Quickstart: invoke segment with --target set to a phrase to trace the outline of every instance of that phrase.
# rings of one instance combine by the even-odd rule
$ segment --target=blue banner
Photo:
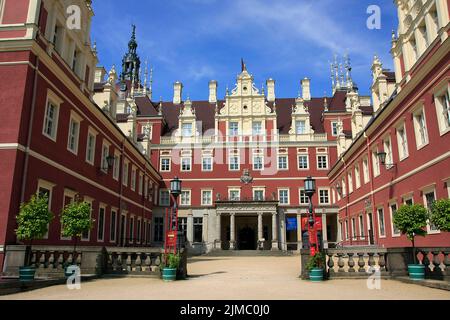
[[[286,230],[289,231],[296,231],[298,229],[297,224],[297,218],[295,217],[288,217],[286,220]]]

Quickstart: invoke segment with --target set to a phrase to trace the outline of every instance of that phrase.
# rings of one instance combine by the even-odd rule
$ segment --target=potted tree
[[[311,256],[306,266],[306,268],[309,273],[309,275],[310,281],[315,282],[319,282],[323,281],[324,277],[324,271],[326,262],[325,260],[325,256],[322,252],[318,252],[313,256]]]
[[[449,232],[450,230],[450,199],[442,199],[433,203],[432,207],[431,208],[431,222],[440,230],[445,232]]]
[[[175,254],[171,253],[164,256],[162,264],[162,276],[163,280],[167,282],[171,281],[175,281],[177,276],[177,271],[179,267],[181,261],[181,257],[179,253]]]
[[[93,221],[91,217],[91,206],[86,202],[79,200],[75,200],[77,201],[72,202],[65,207],[62,213],[61,218],[62,232],[63,236],[68,237],[74,238],[74,242],[73,257],[72,265],[76,265],[76,248],[78,239],[80,239],[83,233],[88,231],[92,229],[93,225]],[[65,273],[66,277],[73,275],[67,271],[69,265],[65,265]]]
[[[30,281],[34,280],[36,270],[34,266],[31,266],[31,252],[33,240],[42,239],[48,231],[48,226],[54,216],[48,209],[48,202],[49,200],[47,194],[41,195],[33,195],[29,201],[29,202],[21,204],[19,213],[16,218],[18,226],[16,233],[17,239],[21,241],[29,241],[29,246],[27,246],[25,257],[25,265],[19,268],[19,279],[22,281]]]
[[[415,204],[413,205],[405,205],[399,208],[399,210],[394,214],[393,221],[394,225],[399,229],[402,234],[406,235],[408,239],[412,242],[414,264],[408,265],[408,270],[411,280],[423,280],[425,277],[425,266],[417,263],[417,257],[415,243],[415,236],[426,236],[427,233],[425,229],[429,220],[429,212],[422,204]]]

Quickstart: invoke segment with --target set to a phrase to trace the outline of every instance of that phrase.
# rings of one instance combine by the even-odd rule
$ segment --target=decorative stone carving
[[[243,174],[240,180],[243,183],[247,185],[253,182],[253,177],[251,177],[248,169],[245,169],[243,172]]]

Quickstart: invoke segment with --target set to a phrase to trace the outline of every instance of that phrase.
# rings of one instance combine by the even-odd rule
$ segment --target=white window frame
[[[365,239],[366,235],[364,222],[364,218],[363,214],[359,214],[361,215],[358,215],[358,219],[359,235],[360,239],[363,240]]]
[[[136,243],[139,244],[143,241],[141,241],[142,237],[142,226],[143,226],[142,222],[142,218],[140,217],[138,217],[136,223]]]
[[[111,144],[105,140],[103,140],[102,144],[101,163],[101,171],[105,173],[108,173],[109,168],[108,167],[108,163],[107,158],[110,154],[110,148]],[[105,149],[107,149],[107,154],[105,154]]]
[[[317,166],[317,170],[329,170],[329,158],[327,154],[317,154],[316,157]],[[320,163],[319,158],[321,157],[325,157],[326,161],[326,167],[322,168],[320,167]]]
[[[60,108],[63,101],[61,98],[54,93],[52,91],[48,90],[47,95],[46,106],[45,110],[43,123],[42,134],[46,137],[55,142],[57,141],[58,125]],[[55,109],[55,114],[54,125],[52,126],[53,130],[53,134],[51,135],[47,134],[46,130],[47,124],[47,116],[49,105],[51,105],[56,108]]]
[[[353,193],[354,189],[353,188],[353,176],[352,171],[349,171],[347,174],[348,186],[348,190],[349,194]]]
[[[186,157],[186,156],[181,158],[180,169],[181,172],[191,172],[192,170],[192,157]],[[188,164],[189,168],[187,169],[184,168],[184,161],[187,160],[190,162]]]
[[[36,194],[39,194],[39,191],[41,188],[49,191],[48,200],[48,208],[51,213],[52,211],[52,204],[53,194],[53,190],[56,185],[56,184],[50,182],[42,179],[39,179],[38,182]],[[50,222],[47,227],[47,229],[48,229],[46,233],[43,237],[42,239],[45,240],[47,240],[49,236],[50,226]]]
[[[383,149],[386,154],[386,168],[389,169],[393,167],[394,161],[392,144],[392,140],[390,134],[383,139]]]
[[[134,243],[134,239],[136,227],[135,223],[136,219],[134,215],[131,215],[129,219],[128,229],[129,235],[129,243],[132,244]]]
[[[420,105],[422,106],[416,108],[416,109],[413,113],[413,121],[415,136],[416,142],[416,146],[417,150],[419,150],[423,148],[429,144],[429,138],[427,122],[426,118],[425,109],[423,105]],[[419,115],[422,115],[423,121],[425,127],[423,131],[423,136],[425,141],[422,141],[422,137],[421,126],[418,119]]]
[[[450,116],[450,101],[446,100],[445,98],[450,99],[450,84],[446,78],[443,88],[442,85],[439,85],[439,89],[434,94],[434,99],[436,110],[437,117],[439,125],[440,136],[444,135],[450,131],[450,127],[449,120],[445,118]],[[448,105],[446,106],[448,111],[447,110],[447,115],[445,115],[444,106],[442,99],[444,100],[444,104],[447,101]]]
[[[171,170],[171,157],[161,157],[160,160],[160,171],[163,172],[170,172]],[[164,161],[167,160],[168,162],[168,169],[165,169],[165,165],[164,167],[163,162]]]
[[[123,163],[123,173],[122,182],[125,187],[129,186],[128,185],[129,175],[129,171],[130,163],[126,158]]]
[[[188,138],[193,136],[193,123],[191,122],[181,123],[181,133],[182,137]],[[189,133],[187,130],[186,126],[189,126]]]
[[[136,166],[132,165],[130,183],[130,187],[132,191],[135,191],[136,189],[136,184],[137,170]]]
[[[201,205],[204,206],[212,206],[213,202],[213,190],[211,189],[202,189],[201,192]],[[204,195],[205,193],[209,193],[210,195],[210,201],[211,202],[207,203],[204,201],[205,200]]]
[[[296,135],[303,135],[307,133],[306,122],[306,120],[296,120],[295,123],[295,131]],[[304,124],[301,126],[299,126],[300,123]],[[304,130],[299,130],[302,129]]]
[[[106,213],[106,205],[101,203],[98,209],[98,214],[97,233],[97,241],[100,242],[105,242],[105,237]],[[100,239],[100,212],[103,208],[103,226],[102,231],[103,237],[104,238]]]
[[[238,121],[230,121],[228,124],[228,136],[233,137],[238,137],[240,134],[240,126]],[[237,124],[237,129],[236,132],[234,127],[232,131],[232,124]]]
[[[289,156],[286,154],[279,154],[277,157],[277,166],[278,170],[283,171],[288,171],[289,169]],[[285,162],[286,166],[285,168],[281,168],[280,165],[280,160],[281,158],[285,158],[286,160]]]
[[[112,243],[116,243],[118,234],[117,235],[118,225],[117,227],[118,212],[117,208],[111,208],[110,213],[110,223],[109,238],[109,242]],[[111,236],[114,229],[114,238],[113,240]],[[115,224],[115,229],[114,227],[113,229],[112,222],[115,221],[114,226]],[[115,213],[115,218],[113,221],[113,213]]]
[[[354,168],[355,176],[355,184],[356,190],[360,188],[361,186],[361,178],[360,165],[361,164],[357,163]]]
[[[265,190],[267,190],[263,187],[255,187],[253,188],[252,189],[252,194],[253,200],[257,201],[256,196],[255,197],[256,192],[262,192],[262,200],[258,200],[260,201],[264,201],[265,199]]]
[[[385,211],[383,207],[382,206],[377,208],[377,212],[378,230],[379,238],[386,238],[386,222],[385,215],[384,211]],[[385,234],[382,234],[381,229],[380,215],[380,211],[383,218],[382,222],[384,233]]]
[[[309,199],[307,195],[306,196],[306,192],[304,195],[304,197],[302,197],[302,190],[304,193],[305,191],[303,187],[301,188],[299,188],[299,205],[309,205]],[[302,198],[305,199],[305,202],[302,203]]]
[[[259,154],[255,155],[253,155],[252,163],[253,171],[263,171],[265,166],[264,161],[264,156]],[[257,159],[260,158],[261,160],[261,162],[259,163],[256,162],[256,158]],[[262,167],[256,167],[256,165],[260,165]]]
[[[85,195],[84,199],[84,203],[85,202],[90,204],[90,218],[92,219],[93,208],[94,200],[93,198],[87,197]],[[82,236],[80,238],[81,242],[89,242],[91,237],[91,229],[89,229],[88,232],[88,236],[86,238]]]
[[[114,154],[113,175],[113,179],[117,181],[119,180],[120,172],[120,165],[121,167],[120,158],[120,153],[117,151],[115,151]]]
[[[391,234],[393,238],[402,236],[401,235],[401,232],[397,233],[395,233],[395,229],[393,220],[394,214],[392,208],[393,205],[397,206],[396,207],[396,212],[399,208],[397,202],[392,201],[390,202],[389,203],[389,211],[390,215],[391,229]]]
[[[238,155],[230,155],[229,158],[229,163],[228,167],[229,171],[240,171],[240,156]],[[234,158],[237,158],[238,162],[237,160],[237,169],[232,168],[232,165],[234,165],[231,160],[232,159]]]
[[[307,154],[301,153],[303,154],[298,154],[297,157],[297,166],[298,170],[302,171],[306,171],[309,170],[310,166],[309,159],[309,155]],[[305,168],[300,168],[300,157],[306,157],[306,161],[307,167]]]
[[[183,189],[181,192],[179,199],[180,199],[180,206],[183,207],[191,206],[191,200],[192,202],[191,195],[192,194],[191,190],[187,189]],[[187,201],[183,201],[183,194],[188,194],[188,196]]]
[[[86,162],[91,165],[94,166],[95,162],[96,150],[96,143],[98,132],[97,132],[93,129],[90,127],[89,127],[87,136],[86,147]],[[90,137],[93,137],[93,144],[91,147],[90,144]],[[92,150],[91,159],[89,157],[90,148]]]
[[[363,171],[363,178],[364,184],[366,184],[370,182],[370,177],[369,160],[367,156],[365,157],[364,157],[362,161]]]
[[[78,155],[79,147],[79,142],[81,127],[81,121],[82,121],[81,117],[77,115],[74,111],[71,111],[70,119],[69,120],[68,133],[67,150],[74,154],[74,155]],[[78,128],[76,134],[74,138],[74,149],[71,149],[70,144],[71,146],[72,130],[72,124],[77,124]]]
[[[143,193],[144,176],[142,172],[139,172],[138,177],[139,178],[138,183],[138,194],[140,195],[144,194]]]
[[[278,192],[279,206],[289,206],[290,204],[290,189],[288,188],[278,188]],[[287,203],[281,203],[281,192],[283,192],[286,191],[287,193]]]
[[[228,191],[228,197],[230,201],[240,201],[241,197],[241,189],[239,188],[229,188]],[[231,195],[232,192],[237,192],[238,194],[238,199],[234,199]]]
[[[402,161],[408,158],[409,156],[409,151],[408,140],[407,135],[405,122],[402,122],[397,128],[396,132],[398,149],[399,156],[399,160]],[[403,138],[400,133],[401,132],[403,132]],[[404,138],[404,142],[402,141]],[[405,151],[404,149],[403,147],[405,147]]]
[[[435,201],[437,201],[438,200],[436,192],[436,188],[434,184],[433,186],[424,188],[422,188],[422,194],[424,207],[428,210],[432,209],[428,207],[428,204],[426,198],[426,194],[428,194],[433,193]],[[434,230],[431,229],[431,221],[428,221],[427,224],[426,229],[428,234],[439,234],[442,232],[438,229]]]
[[[262,121],[253,121],[252,124],[252,135],[255,136],[259,136],[263,134],[263,125]],[[259,130],[255,130],[255,124],[259,124],[259,128],[256,128]]]
[[[337,121],[331,121],[331,132],[333,137],[337,137],[338,135],[338,126],[339,122]],[[336,125],[336,128],[333,126]],[[336,131],[333,130],[336,129]]]
[[[318,188],[319,204],[324,205],[330,205],[331,203],[331,198],[330,189],[328,188]],[[326,191],[327,193],[328,202],[322,202],[322,195],[319,193]]]
[[[202,159],[202,171],[205,172],[212,172],[213,170],[213,162],[214,164],[213,157],[211,156],[203,156]],[[205,168],[204,164],[205,165],[204,161],[208,159],[209,161],[210,159],[210,169],[205,169]]]
[[[376,149],[372,149],[372,166],[374,177],[376,177],[380,176],[381,172],[381,168],[379,159],[378,154],[379,151],[378,148],[374,148]]]
[[[356,219],[354,216],[352,219],[351,217],[352,234],[352,238],[353,240],[357,240],[357,234],[356,223]]]

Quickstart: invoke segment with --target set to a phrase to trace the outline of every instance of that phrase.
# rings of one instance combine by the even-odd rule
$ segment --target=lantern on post
[[[314,211],[313,209],[312,198],[316,191],[316,181],[310,176],[305,180],[304,185],[305,193],[309,200],[309,206],[308,227],[309,231],[310,245],[311,254],[313,257],[318,250],[317,235]]]

